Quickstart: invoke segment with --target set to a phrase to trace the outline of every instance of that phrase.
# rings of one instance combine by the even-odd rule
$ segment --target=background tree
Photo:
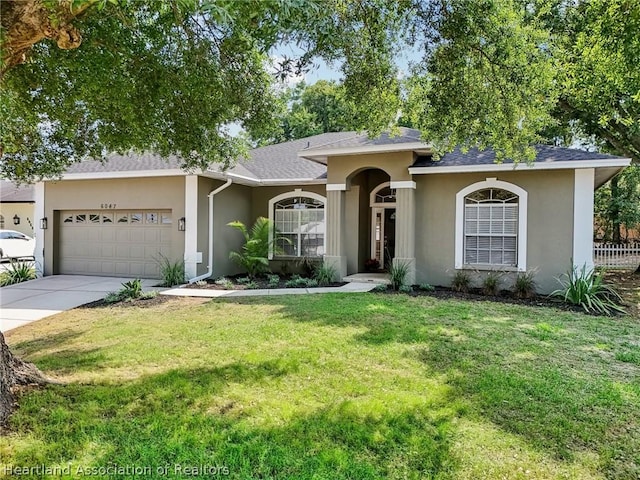
[[[260,145],[274,144],[324,133],[354,130],[359,127],[354,107],[346,95],[344,87],[333,81],[320,80],[308,86],[304,81],[287,90],[281,95],[282,110],[272,128],[254,135],[253,140]]]
[[[595,198],[596,235],[601,235],[603,240],[618,243],[628,240],[629,230],[640,228],[640,165],[632,165],[605,185],[596,191]]]

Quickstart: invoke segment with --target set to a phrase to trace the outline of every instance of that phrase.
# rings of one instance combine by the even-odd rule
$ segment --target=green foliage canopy
[[[443,153],[457,145],[493,147],[501,159],[532,160],[532,144],[542,141],[549,128],[572,127],[595,137],[602,147],[640,161],[640,2],[628,0],[278,0],[176,0],[165,2],[114,0],[78,0],[76,7],[84,12],[73,20],[83,39],[78,49],[62,50],[48,41],[36,41],[26,62],[10,67],[3,75],[0,96],[2,176],[22,180],[59,175],[69,164],[89,156],[102,159],[110,151],[151,150],[163,156],[178,155],[187,169],[205,168],[212,163],[231,164],[248,147],[242,139],[231,136],[230,125],[238,124],[257,138],[267,138],[281,106],[268,65],[276,49],[283,44],[295,44],[303,54],[279,63],[279,75],[304,70],[318,57],[330,62],[343,73],[341,98],[348,98],[348,119],[343,125],[376,134],[396,124],[399,112]],[[290,120],[292,131],[334,128],[304,103]],[[396,60],[409,49],[422,53],[422,60],[414,63],[403,94]],[[54,8],[65,3],[24,0]],[[3,18],[3,46],[8,31]]]

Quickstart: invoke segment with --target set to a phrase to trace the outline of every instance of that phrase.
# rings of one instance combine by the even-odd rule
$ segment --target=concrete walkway
[[[54,275],[0,288],[0,331],[5,332],[9,330],[87,303],[101,299],[108,293],[120,290],[122,283],[132,279],[124,278],[71,275]],[[142,280],[144,290],[148,290],[159,282],[158,280]]]
[[[203,297],[208,298],[231,297],[264,296],[289,295],[332,293],[354,293],[369,292],[378,286],[374,283],[361,283],[351,282],[339,287],[290,288],[268,289],[238,290],[222,290],[208,289],[186,288],[182,287],[159,292],[163,295],[167,295],[189,297]]]

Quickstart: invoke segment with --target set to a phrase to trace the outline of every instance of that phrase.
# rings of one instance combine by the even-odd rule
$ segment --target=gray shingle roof
[[[242,159],[227,172],[258,181],[263,180],[273,180],[320,179],[326,177],[326,167],[310,160],[298,158],[297,153],[304,148],[337,141],[355,136],[355,132],[332,132],[274,145],[267,146],[251,150],[248,159]],[[155,170],[166,170],[179,169],[181,164],[180,159],[176,157],[171,157],[164,159],[157,155],[150,153],[137,154],[133,153],[122,155],[113,153],[107,156],[106,161],[88,160],[70,166],[67,170],[68,174],[119,172],[131,171],[134,177],[136,172]],[[215,165],[208,170],[212,172],[220,172],[219,168]]]
[[[333,132],[254,149],[250,151],[249,159],[240,159],[228,172],[257,182],[263,180],[279,180],[288,181],[322,179],[326,178],[326,166],[306,158],[298,157],[299,153],[325,152],[347,148],[356,151],[358,147],[411,144],[420,141],[420,131],[407,128],[400,128],[400,134],[396,136],[383,135],[372,139],[363,133],[351,132]],[[180,168],[181,162],[176,156],[165,159],[152,153],[132,154],[123,155],[115,154],[109,155],[104,163],[94,160],[90,160],[69,166],[67,173],[131,172],[131,176],[135,176],[135,172],[155,170],[174,170]],[[473,148],[466,154],[457,149],[435,163],[427,156],[419,156],[413,166],[418,167],[430,167],[484,165],[492,164],[495,160],[495,153],[489,149],[482,151]],[[599,153],[542,145],[537,147],[536,163],[621,158]],[[220,169],[214,164],[208,171],[220,173]]]
[[[165,159],[157,155],[151,153],[133,154],[135,153],[121,155],[114,153],[107,156],[105,162],[101,162],[96,160],[86,160],[72,165],[67,169],[67,173],[84,173],[107,172],[134,171],[178,169],[181,163],[177,157],[172,157]]]
[[[326,174],[326,167],[313,161],[297,157],[298,152],[304,149],[346,140],[354,136],[356,132],[332,132],[255,149],[250,152],[250,158],[239,163],[263,180],[274,179],[295,179],[299,178],[312,179],[324,178]],[[231,173],[235,173],[233,168]]]
[[[458,147],[454,151],[446,154],[438,161],[432,161],[430,156],[420,156],[412,166],[415,167],[441,167],[456,166],[487,165],[495,163],[495,152],[490,149],[481,151],[476,148],[470,149],[467,153],[463,153]],[[594,152],[544,145],[537,145],[535,148],[537,152],[535,163],[546,163],[557,162],[594,160],[601,159],[620,159],[621,157]],[[503,164],[513,164],[512,160],[505,160]]]
[[[33,185],[26,185],[18,186],[11,182],[4,180],[0,180],[0,202],[5,203],[26,203],[35,202],[35,193]]]
[[[397,145],[409,143],[422,142],[420,131],[404,127],[399,127],[399,131],[398,135],[392,135],[388,133],[384,133],[375,138],[369,138],[366,133],[350,132],[344,132],[345,137],[324,143],[302,149],[302,152],[306,152],[313,153],[314,150],[337,149],[370,146]]]

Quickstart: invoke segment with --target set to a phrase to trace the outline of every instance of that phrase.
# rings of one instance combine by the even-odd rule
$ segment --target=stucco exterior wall
[[[1,229],[13,230],[18,231],[32,237],[34,236],[34,229],[36,225],[34,217],[34,203],[0,203],[0,213],[4,218],[4,223]],[[13,218],[16,214],[20,219],[20,224],[15,226]]]
[[[173,224],[171,238],[171,261],[181,260],[184,255],[184,232],[178,231],[178,218],[185,216],[185,182],[183,176],[167,177],[53,181],[45,182],[45,197],[44,214],[49,220],[48,229],[42,232],[44,236],[44,274],[49,275],[57,273],[56,267],[57,257],[54,240],[57,236],[60,225],[59,210],[102,210],[101,204],[112,204],[116,210],[137,209],[172,209]]]
[[[555,278],[570,269],[573,245],[573,204],[574,170],[558,170],[537,172],[511,172],[468,174],[447,174],[415,175],[416,188],[416,282],[437,285],[449,285],[454,274],[456,193],[467,186],[491,177],[517,185],[528,192],[527,265],[527,270],[535,272],[539,292],[547,293],[559,287]],[[516,273],[504,275],[502,288],[511,288]]]
[[[233,250],[240,250],[244,243],[244,239],[240,232],[226,224],[238,220],[247,225],[252,225],[254,220],[251,216],[251,187],[233,184],[214,196],[214,245],[213,268],[213,278],[240,273],[241,269],[229,259],[229,252]],[[204,224],[202,242],[199,238],[199,250],[203,252],[203,274],[206,270],[206,264],[208,256],[207,212],[205,215],[200,217]],[[218,181],[212,181],[203,193],[204,199],[200,204],[207,210],[206,202],[208,193],[223,183]]]
[[[354,155],[331,157],[328,162],[327,169],[327,183],[332,184],[343,184],[348,178],[361,171],[370,168],[383,170],[390,177],[391,181],[404,181],[411,180],[411,176],[408,171],[408,167],[412,165],[414,160],[412,151],[404,152]]]

